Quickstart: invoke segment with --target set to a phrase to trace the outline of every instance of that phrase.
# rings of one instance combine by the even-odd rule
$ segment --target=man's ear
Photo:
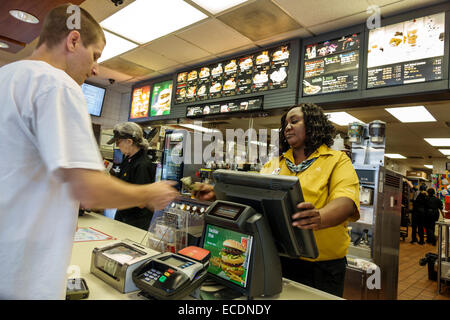
[[[68,51],[72,52],[75,50],[76,46],[80,44],[81,40],[81,36],[78,30],[73,30],[67,35],[66,40],[66,47]]]

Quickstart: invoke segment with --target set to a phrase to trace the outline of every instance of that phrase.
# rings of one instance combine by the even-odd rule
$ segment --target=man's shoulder
[[[77,83],[64,71],[40,60],[21,60],[9,64],[2,67],[3,71],[15,74],[16,77],[20,77],[25,81],[28,79],[34,81],[38,84],[47,87],[60,87],[75,88],[79,87]]]

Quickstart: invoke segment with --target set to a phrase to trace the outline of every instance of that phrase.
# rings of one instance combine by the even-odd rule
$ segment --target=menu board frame
[[[168,75],[170,76],[166,76],[148,80],[141,81],[134,84],[131,89],[131,94],[129,102],[128,121],[133,122],[145,122],[149,121],[158,120],[173,119],[175,90],[174,80],[172,75]],[[167,81],[172,81],[172,86],[170,106],[170,113],[165,115],[151,116],[151,108],[153,97],[153,93],[154,85],[165,82]],[[145,86],[150,86],[149,108],[147,117],[139,118],[130,118],[133,98],[133,92],[136,88],[140,88]]]
[[[299,92],[298,97],[298,103],[317,103],[353,100],[360,98],[362,88],[364,70],[365,48],[366,39],[365,30],[365,24],[361,24],[351,27],[323,34],[318,36],[305,39],[302,44],[300,52],[300,79],[298,87]],[[303,95],[303,85],[305,78],[304,76],[305,72],[305,55],[307,47],[313,44],[316,44],[338,39],[353,34],[359,34],[359,62],[358,60],[359,67],[357,72],[358,78],[358,84],[353,90],[338,92],[322,93],[314,95]]]
[[[301,39],[292,39],[281,42],[270,44],[257,49],[243,51],[211,61],[207,61],[201,64],[187,68],[177,70],[173,77],[175,81],[179,73],[188,72],[192,70],[199,70],[203,67],[210,67],[211,71],[213,66],[222,63],[222,66],[225,70],[226,63],[236,59],[237,65],[242,57],[253,56],[253,60],[260,52],[267,51],[271,54],[274,49],[287,45],[289,46],[288,75],[282,86],[277,82],[277,85],[268,86],[267,90],[247,89],[245,93],[222,95],[219,97],[208,97],[208,99],[193,101],[185,101],[181,103],[174,103],[174,109],[179,111],[181,117],[181,109],[184,108],[184,118],[186,115],[187,107],[195,104],[202,105],[224,101],[248,99],[253,97],[270,96],[270,104],[264,103],[263,109],[279,107],[275,104],[281,101],[285,104],[283,107],[294,105],[297,100],[298,72],[299,72],[299,52],[301,43]],[[233,74],[226,76],[224,72],[222,78],[222,92],[224,91],[223,87],[226,81],[233,77]],[[274,71],[278,71],[277,66],[268,66],[268,70],[272,72],[269,75]],[[174,87],[176,91],[177,85],[174,81]],[[213,82],[209,84],[213,87]],[[255,68],[255,60],[253,61],[253,62]],[[176,95],[173,100],[176,101]]]
[[[434,91],[448,90],[450,88],[449,77],[449,49],[450,27],[450,4],[442,4],[435,6],[413,11],[388,18],[382,19],[380,27],[384,27],[406,22],[410,20],[441,13],[445,13],[445,27],[444,52],[442,64],[442,79],[424,82],[413,83],[390,86],[368,88],[368,75],[369,69],[367,66],[369,43],[369,34],[370,30],[366,28],[365,32],[366,34],[365,52],[363,84],[363,89],[361,93],[361,98],[363,99],[368,98],[402,96],[411,94],[430,93]]]

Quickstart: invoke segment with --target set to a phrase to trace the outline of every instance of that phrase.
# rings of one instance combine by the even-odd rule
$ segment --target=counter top
[[[105,245],[116,240],[75,242],[73,246],[70,269],[72,272],[68,278],[76,276],[85,278],[89,291],[89,295],[88,299],[97,300],[131,300],[142,299],[134,292],[127,294],[121,293],[94,275],[90,273],[90,267],[92,251],[97,247]],[[89,212],[78,218],[78,228],[92,228],[118,239],[129,239],[138,243],[145,243],[147,232],[143,230],[123,223],[106,217],[100,214]],[[283,279],[283,290],[279,295],[268,297],[259,297],[256,299],[285,300],[340,300],[341,298],[287,279]]]

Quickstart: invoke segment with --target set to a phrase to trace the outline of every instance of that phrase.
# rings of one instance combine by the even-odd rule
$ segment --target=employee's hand
[[[201,183],[203,184],[196,184],[200,186],[196,187],[197,190],[194,193],[194,197],[197,199],[204,201],[214,201],[216,197],[214,190],[214,186],[207,184]]]
[[[150,206],[155,211],[163,209],[180,195],[178,191],[173,187],[178,183],[175,181],[160,181],[155,183],[149,184],[148,187],[151,188],[152,197],[147,206]]]
[[[297,209],[300,210],[291,216],[293,221],[292,225],[301,229],[311,229],[316,230],[320,229],[321,225],[321,216],[319,210],[315,208],[313,204],[309,202],[303,202],[297,205]]]

